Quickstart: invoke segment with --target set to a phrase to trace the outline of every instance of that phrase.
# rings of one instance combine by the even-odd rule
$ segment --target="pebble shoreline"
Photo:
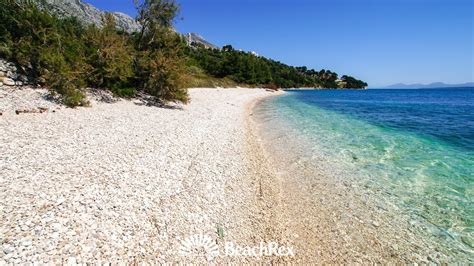
[[[388,211],[363,190],[359,190],[346,180],[339,179],[342,169],[325,169],[331,165],[323,156],[311,163],[297,159],[305,157],[292,138],[271,127],[265,128],[256,104],[267,97],[281,94],[260,89],[190,89],[191,103],[185,106],[175,105],[163,107],[149,106],[146,100],[119,100],[104,92],[87,93],[93,107],[72,109],[61,106],[51,101],[46,90],[28,88],[18,89],[0,87],[0,184],[0,264],[46,263],[51,264],[118,263],[172,263],[221,264],[263,263],[380,264],[450,262],[459,261],[440,252],[434,242],[420,239],[412,231],[414,227],[397,211]],[[253,247],[272,242],[295,249],[295,257],[263,256],[226,256],[223,251],[229,242],[236,245]],[[180,253],[183,241],[196,234],[206,235],[221,253],[215,258],[207,249],[197,249],[184,256]],[[48,109],[43,113],[14,113],[20,108],[27,110]]]
[[[258,243],[270,232],[266,221],[265,202],[259,194],[261,184],[250,168],[259,161],[248,158],[246,118],[246,106],[256,99],[273,94],[262,89],[190,89],[191,103],[181,108],[160,108],[123,100],[110,104],[95,102],[91,108],[60,108],[53,112],[14,115],[10,112],[0,118],[0,221],[0,264],[37,262],[41,263],[138,262],[206,262],[205,257],[187,259],[177,255],[181,240],[193,234],[202,233],[210,235],[221,247],[226,240],[246,244]],[[218,257],[214,262],[245,262],[247,258],[230,258]]]

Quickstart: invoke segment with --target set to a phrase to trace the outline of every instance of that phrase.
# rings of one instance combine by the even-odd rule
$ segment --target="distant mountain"
[[[206,40],[201,36],[199,34],[193,33],[189,33],[184,35],[188,44],[188,45],[192,46],[193,45],[201,45],[208,49],[218,49],[220,48]]]
[[[384,88],[401,89],[414,89],[433,88],[446,88],[467,87],[474,87],[474,82],[471,82],[459,84],[448,84],[441,82],[434,82],[436,83],[424,84],[408,84],[400,83],[392,85],[386,87]]]
[[[102,27],[102,17],[105,13],[105,12],[81,0],[46,0],[47,6],[46,8],[61,17],[75,17],[85,24],[93,24],[99,27]],[[113,12],[112,14],[115,18],[117,24],[117,28],[129,33],[140,31],[141,25],[131,17],[123,13],[117,12]],[[186,39],[189,45],[201,45],[209,49],[218,49],[217,46],[207,41],[201,36],[195,33],[182,34]]]
[[[100,10],[93,6],[80,0],[46,0],[46,3],[50,6],[46,7],[51,11],[59,16],[66,17],[70,16],[75,17],[80,21],[86,24],[94,24],[100,27],[102,24],[102,17],[105,12]],[[125,31],[129,33],[138,31],[142,27],[133,18],[123,13],[117,12],[113,12],[112,14],[115,18],[118,28]]]

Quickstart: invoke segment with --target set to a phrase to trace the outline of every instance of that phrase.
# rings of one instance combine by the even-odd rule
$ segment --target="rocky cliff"
[[[94,24],[100,27],[102,24],[102,17],[105,12],[81,0],[46,0],[48,5],[47,9],[60,16],[68,17],[72,16],[77,18],[84,23],[89,24]],[[118,28],[129,33],[138,31],[141,26],[131,17],[123,13],[117,12],[113,12]],[[218,49],[218,47],[207,41],[201,36],[195,33],[183,34],[189,45],[201,45],[209,49]]]
[[[105,12],[100,10],[95,7],[80,0],[46,0],[47,4],[50,4],[47,8],[57,15],[62,16],[72,16],[77,18],[81,21],[87,24],[94,24],[98,26],[102,26],[102,17]],[[115,18],[118,28],[127,32],[134,32],[140,30],[140,25],[134,19],[127,15],[119,12],[112,13]]]
[[[188,45],[192,46],[198,44],[196,45],[201,45],[206,48],[209,49],[217,49],[219,48],[215,45],[207,41],[201,36],[195,33],[189,33],[184,35],[188,44]]]

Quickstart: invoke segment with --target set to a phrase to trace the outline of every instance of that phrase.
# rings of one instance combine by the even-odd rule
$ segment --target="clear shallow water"
[[[346,177],[364,188],[377,192],[381,199],[396,205],[410,216],[424,224],[428,234],[442,242],[447,254],[457,254],[462,253],[472,258],[474,249],[474,89],[434,89],[430,90],[377,90],[355,91],[292,91],[282,96],[272,98],[262,103],[261,111],[270,112],[272,119],[287,128],[285,134],[294,134],[294,138],[303,138],[308,145],[304,147],[310,152],[318,152],[338,162],[338,166],[350,169],[351,177]]]

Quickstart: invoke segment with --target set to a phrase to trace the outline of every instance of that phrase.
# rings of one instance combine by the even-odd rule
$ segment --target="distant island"
[[[471,82],[459,84],[448,84],[441,82],[434,82],[436,83],[424,84],[409,84],[399,83],[385,87],[385,88],[392,89],[415,89],[434,88],[459,88],[470,87],[474,87],[474,82]]]

